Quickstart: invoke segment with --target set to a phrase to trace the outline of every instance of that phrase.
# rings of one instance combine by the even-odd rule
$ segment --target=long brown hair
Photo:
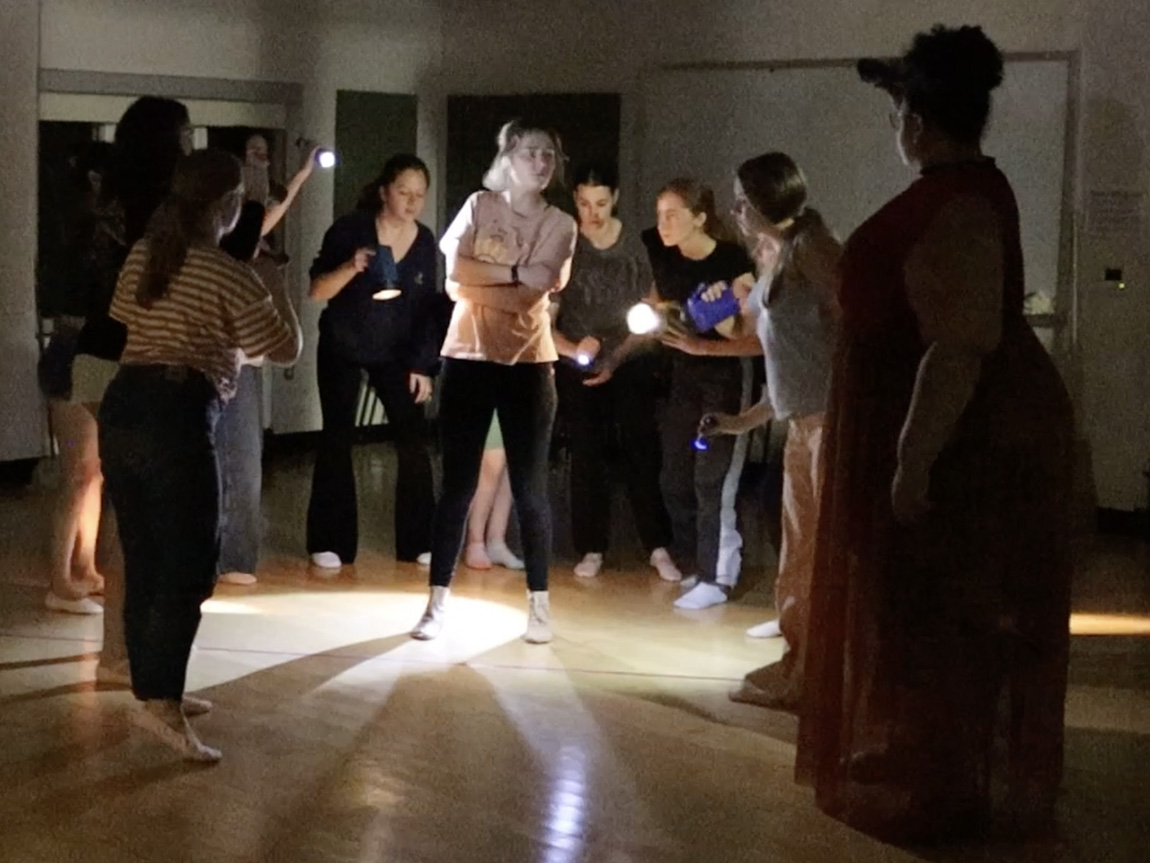
[[[777,226],[790,220],[791,224],[783,230],[784,245],[779,258],[784,261],[789,261],[796,240],[807,231],[826,228],[821,214],[807,205],[808,193],[806,176],[793,159],[782,152],[772,151],[744,161],[735,172],[748,200],[762,218]]]
[[[692,178],[680,177],[670,181],[661,188],[657,197],[661,197],[666,194],[673,194],[680,198],[688,209],[695,215],[705,215],[703,231],[716,241],[729,241],[733,239],[733,234],[719,218],[716,209],[714,192],[710,187]]]
[[[165,295],[172,279],[186,260],[189,248],[194,244],[214,241],[214,221],[230,197],[242,199],[242,164],[234,155],[217,149],[195,151],[177,163],[173,177],[171,191],[151,217],[146,235],[147,257],[137,288],[136,300],[143,308],[151,308],[154,302]]]

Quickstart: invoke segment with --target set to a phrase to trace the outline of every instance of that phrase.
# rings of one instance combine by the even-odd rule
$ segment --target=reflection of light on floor
[[[378,660],[438,665],[465,663],[520,638],[526,626],[526,603],[509,605],[503,601],[457,596],[450,597],[443,635],[431,642],[414,641],[407,636],[426,608],[426,592],[348,590],[318,593],[290,591],[233,597],[223,594],[204,602],[205,626],[199,638],[201,648],[266,654],[280,663],[288,656],[325,655],[362,658],[366,664]],[[328,680],[338,686],[360,675],[358,666]],[[251,624],[235,625],[242,616],[251,616]],[[395,639],[387,648],[379,645],[381,639]]]
[[[240,602],[233,600],[211,598],[202,603],[201,608],[202,612],[206,614],[240,615],[253,614],[263,614],[268,612],[250,603]]]
[[[1150,617],[1131,615],[1075,613],[1071,615],[1070,627],[1072,635],[1106,635],[1119,636],[1150,635]]]
[[[582,746],[575,744],[564,744],[557,755],[559,773],[551,780],[546,821],[547,834],[544,839],[548,846],[542,863],[572,863],[583,858],[586,831],[587,799],[591,791],[587,784],[587,754]]]

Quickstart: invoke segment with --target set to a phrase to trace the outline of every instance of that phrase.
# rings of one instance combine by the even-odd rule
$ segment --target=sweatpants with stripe
[[[697,357],[676,353],[673,358],[670,390],[663,422],[663,460],[662,483],[665,503],[671,518],[674,538],[672,554],[683,575],[698,575],[701,581],[732,587],[737,582],[741,565],[742,538],[737,529],[736,498],[748,444],[746,435],[712,437],[706,450],[696,450],[693,445],[701,417],[708,412],[737,413],[750,405],[752,379],[750,359],[723,357]]]

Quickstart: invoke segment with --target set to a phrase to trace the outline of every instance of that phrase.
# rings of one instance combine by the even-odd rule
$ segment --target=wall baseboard
[[[1099,533],[1145,539],[1150,541],[1150,510],[1138,509],[1130,511],[1105,508],[1098,508],[1096,524]]]

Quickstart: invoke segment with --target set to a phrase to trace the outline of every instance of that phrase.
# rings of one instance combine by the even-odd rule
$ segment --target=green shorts
[[[501,429],[497,415],[493,417],[485,443],[484,450],[491,450],[502,449],[504,446]]]

